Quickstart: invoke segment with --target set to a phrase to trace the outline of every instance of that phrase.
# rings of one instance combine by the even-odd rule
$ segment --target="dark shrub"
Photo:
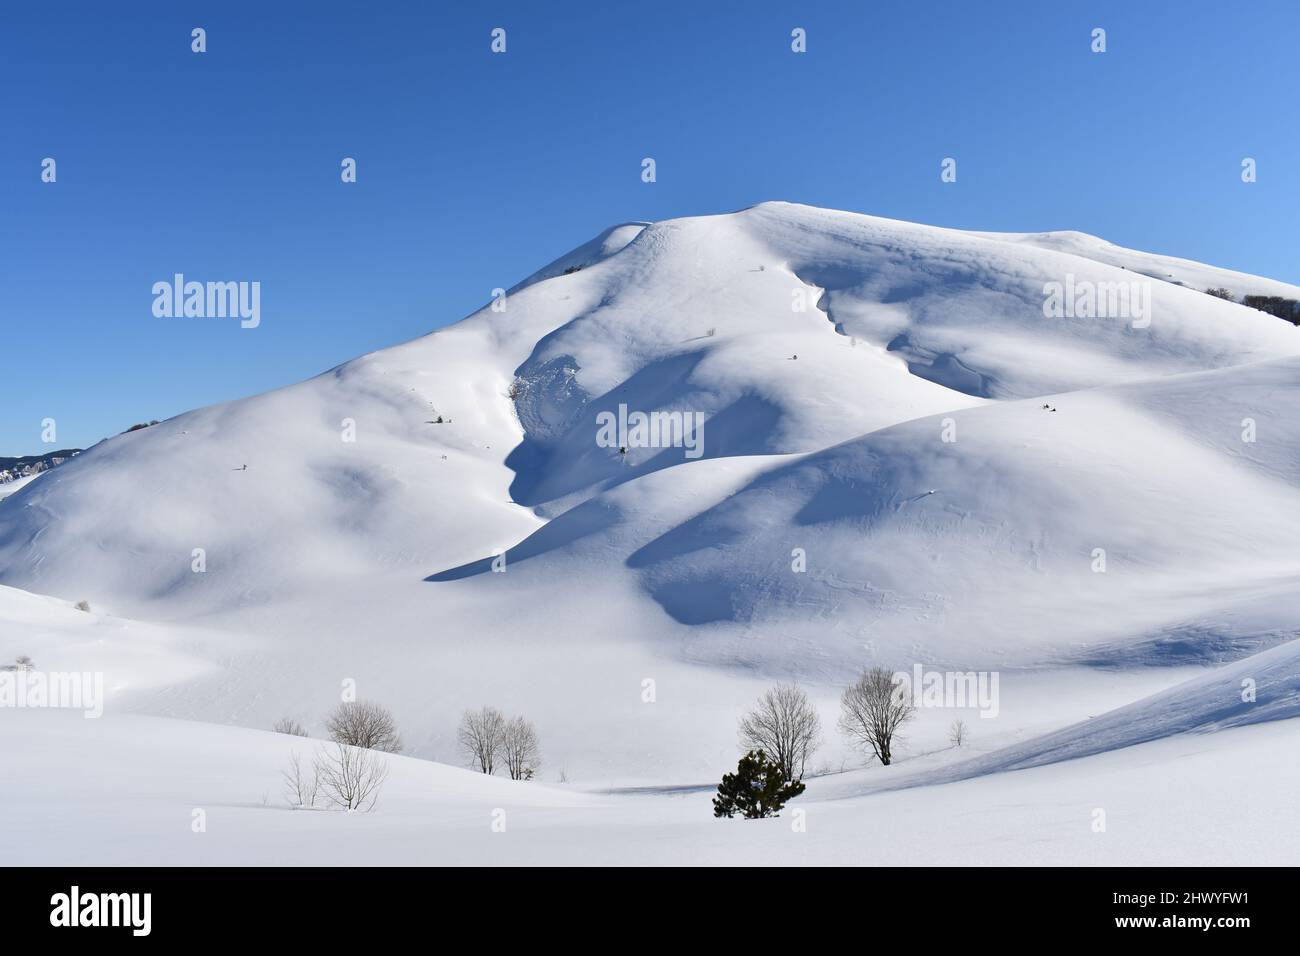
[[[713,802],[715,817],[732,817],[737,813],[748,819],[754,819],[775,816],[788,800],[804,792],[806,786],[800,781],[787,782],[784,771],[779,765],[768,760],[762,750],[751,751],[741,758],[736,773],[724,775]]]

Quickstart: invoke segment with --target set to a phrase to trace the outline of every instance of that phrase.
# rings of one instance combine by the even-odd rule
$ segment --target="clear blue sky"
[[[6,4],[0,20],[0,455],[41,452],[40,420],[58,420],[58,446],[85,446],[136,423],[286,384],[456,320],[514,282],[614,222],[728,211],[768,199],[785,199],[963,228],[994,230],[1080,229],[1125,244],[1299,282],[1300,132],[1296,76],[1300,4],[1287,2],[938,2],[675,3],[177,2]],[[232,320],[154,318],[150,287],[178,271],[199,280],[255,279],[262,284],[261,327],[244,331]],[[939,182],[942,157],[958,158],[958,183]],[[358,159],[359,183],[340,183],[342,157]],[[507,29],[508,53],[489,53],[489,30]],[[1240,182],[1242,157],[1258,159],[1259,182]],[[790,30],[808,29],[808,53],[790,52]],[[1090,30],[1107,29],[1108,53],[1090,53]],[[190,52],[192,27],[207,29],[208,53]],[[657,159],[658,183],[640,182],[642,157]],[[58,182],[40,182],[40,161],[56,158]]]

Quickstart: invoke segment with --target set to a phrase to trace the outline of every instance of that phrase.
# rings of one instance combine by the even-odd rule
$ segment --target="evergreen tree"
[[[775,816],[788,800],[804,792],[806,786],[798,780],[788,781],[780,765],[769,761],[762,750],[752,750],[740,759],[736,773],[724,774],[713,802],[715,817],[732,817],[737,813],[748,819]]]

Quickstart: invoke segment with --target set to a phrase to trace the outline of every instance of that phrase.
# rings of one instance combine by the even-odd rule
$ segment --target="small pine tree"
[[[768,760],[763,750],[752,750],[740,759],[736,773],[724,775],[713,800],[715,817],[733,817],[737,812],[749,820],[775,816],[788,800],[804,792],[806,786],[798,780],[787,782],[782,767]]]

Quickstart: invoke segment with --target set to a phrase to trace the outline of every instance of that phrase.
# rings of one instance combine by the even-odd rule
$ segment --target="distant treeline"
[[[1267,313],[1290,322],[1294,325],[1300,326],[1300,301],[1279,296],[1247,295],[1241,299],[1241,304]],[[1237,301],[1234,295],[1226,288],[1210,288],[1205,291],[1210,295],[1230,301]]]

